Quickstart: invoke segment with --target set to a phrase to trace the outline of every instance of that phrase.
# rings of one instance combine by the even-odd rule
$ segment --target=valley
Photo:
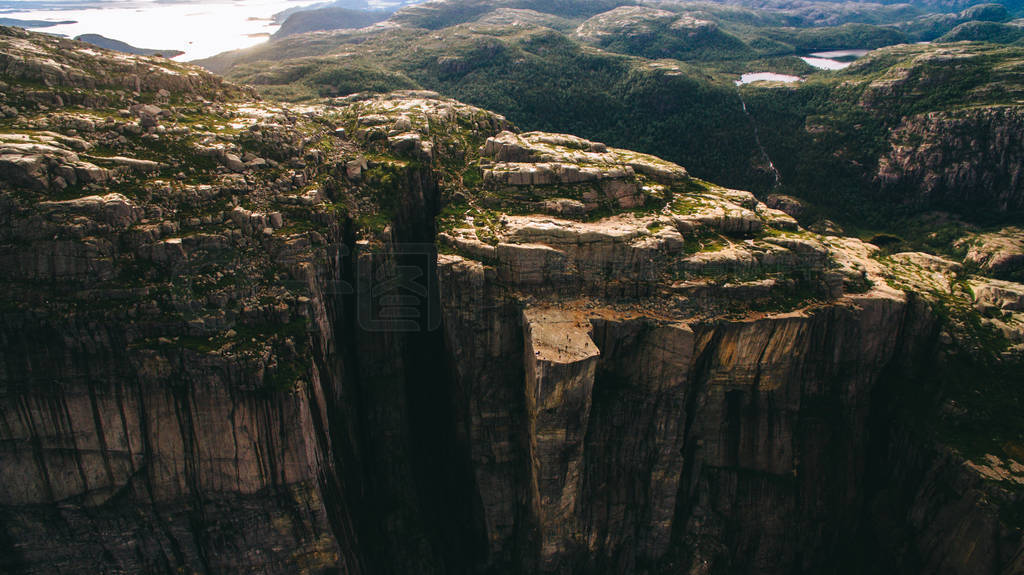
[[[623,3],[615,1],[443,0],[405,7],[365,28],[299,32],[200,62],[206,69],[152,55],[127,55],[51,35],[0,27],[0,455],[0,571],[14,573],[363,573],[916,574],[1007,575],[1024,571],[1024,239],[1022,235],[1021,44],[948,40],[986,22],[1014,28],[1016,5]],[[800,82],[738,81],[751,72],[786,74]],[[806,57],[841,61],[842,69],[818,69]]]

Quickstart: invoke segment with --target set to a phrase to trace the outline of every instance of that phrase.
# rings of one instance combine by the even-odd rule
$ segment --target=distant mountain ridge
[[[463,574],[1006,575],[1024,570],[1024,285],[1024,234],[1017,225],[933,236],[933,245],[956,242],[961,252],[894,251],[895,235],[858,239],[827,228],[803,229],[799,200],[767,197],[693,177],[688,164],[723,153],[722,130],[738,128],[761,153],[788,145],[868,156],[889,146],[879,178],[942,195],[1007,187],[988,173],[1024,181],[1021,134],[1024,49],[966,44],[904,45],[874,51],[835,75],[807,75],[801,86],[737,86],[709,60],[698,65],[605,52],[529,22],[559,21],[508,10],[491,22],[431,32],[397,27],[301,37],[312,42],[354,38],[338,62],[363,54],[364,74],[309,57],[279,70],[264,61],[264,79],[367,87],[372,66],[405,65],[407,78],[560,121],[603,122],[608,136],[659,126],[658,149],[688,138],[687,166],[572,134],[521,130],[501,115],[426,91],[361,94],[298,105],[276,102],[185,63],[102,51],[66,38],[0,26],[0,520],[0,573],[13,575],[123,573],[258,573],[266,575]],[[832,193],[845,155],[819,166],[823,192]],[[894,136],[893,145],[859,138],[873,120]]]
[[[365,27],[387,19],[393,12],[388,10],[363,10],[332,6],[310,10],[305,10],[296,12],[287,17],[273,37],[278,38],[308,32],[343,29],[356,29]]]
[[[146,56],[162,56],[168,58],[172,58],[184,54],[182,50],[168,49],[149,49],[136,47],[124,42],[96,34],[86,34],[75,37],[76,40],[88,43],[102,48],[130,54]]]
[[[65,24],[70,24],[77,23],[73,20],[62,20],[58,21],[40,20],[29,20],[13,18],[0,18],[0,25],[5,26],[13,26],[27,28],[45,28]]]

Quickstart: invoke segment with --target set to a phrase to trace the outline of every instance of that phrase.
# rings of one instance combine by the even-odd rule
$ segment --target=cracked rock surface
[[[971,379],[967,399],[941,394],[934,382],[959,354],[985,354],[994,369],[1014,369],[1024,348],[1024,287],[972,261],[958,262],[923,253],[890,254],[854,238],[812,233],[752,194],[697,180],[675,163],[567,135],[517,131],[504,117],[427,92],[357,95],[304,106],[267,102],[200,70],[163,59],[117,55],[72,41],[0,28],[0,103],[16,112],[0,119],[0,477],[0,570],[15,573],[179,572],[326,573],[813,573],[835,568],[862,540],[886,539],[871,550],[897,566],[923,573],[1013,573],[1021,567],[1021,531],[1006,517],[1019,504],[1024,458],[999,426],[968,436],[975,415],[993,406],[972,400],[992,382]],[[931,425],[958,434],[928,435],[902,409],[907,397]]]

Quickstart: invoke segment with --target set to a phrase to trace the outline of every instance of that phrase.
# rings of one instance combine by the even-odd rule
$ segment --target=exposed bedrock
[[[317,477],[323,463],[315,441],[313,401],[315,381],[297,394],[268,397],[257,389],[251,366],[169,350],[128,350],[124,332],[111,325],[59,322],[6,313],[0,335],[4,380],[0,417],[4,438],[0,469],[5,533],[4,567],[14,572],[163,571],[174,565],[199,572],[253,569],[262,572],[286,572],[288,563],[333,564],[339,561],[338,545],[331,532]]]
[[[1021,155],[1023,151],[1018,137],[1024,121],[1020,109],[1010,106],[973,107],[959,112],[936,112],[906,117],[891,133],[889,150],[880,158],[875,179],[885,193],[897,196],[900,201],[925,205],[950,206],[964,206],[964,210],[979,209],[992,210],[998,213],[1013,213],[1024,206],[1022,191]]]
[[[486,438],[518,419],[518,444],[527,451],[510,450],[501,461],[482,456],[475,461],[477,477],[502,476],[502,492],[483,494],[488,525],[500,525],[511,517],[507,495],[489,505],[486,497],[510,493],[527,496],[517,514],[528,513],[530,526],[489,531],[492,551],[503,550],[535,529],[538,568],[547,572],[614,572],[653,568],[665,561],[670,547],[693,549],[694,556],[679,560],[695,567],[706,561],[740,572],[778,572],[824,566],[843,535],[858,528],[867,443],[866,424],[872,391],[899,344],[905,304],[900,297],[863,297],[810,312],[756,320],[728,322],[684,322],[590,307],[527,305],[521,315],[488,313],[489,321],[508,322],[502,333],[524,333],[522,346],[509,339],[500,350],[477,330],[462,328],[448,332],[461,365],[485,361],[464,371],[491,384],[484,389],[469,387],[470,401],[491,417],[475,419],[470,431],[473,446],[495,448]],[[484,270],[454,259],[441,264],[442,275],[485,287]],[[525,379],[496,377],[503,364],[487,360],[514,351],[525,359]],[[511,465],[521,466],[518,474],[494,472]],[[493,387],[504,379],[515,386],[505,391]],[[456,299],[464,323],[467,301]],[[526,397],[511,401],[520,389]]]
[[[71,41],[0,29],[0,69],[20,109],[0,138],[0,502],[0,571],[15,573],[181,573],[346,574],[471,573],[705,574],[884,573],[1003,575],[1020,572],[1022,456],[1013,406],[1024,337],[1024,288],[1015,279],[1020,245],[1012,228],[970,239],[964,264],[921,253],[886,254],[854,238],[813,234],[751,194],[692,179],[680,165],[562,134],[516,133],[504,118],[427,92],[362,95],[310,106],[268,104],[185,65],[129,56],[106,57]],[[139,69],[139,90],[168,109],[133,117],[140,96],[107,78]],[[39,81],[60,88],[104,113],[30,99]],[[993,364],[957,363],[984,351]]]

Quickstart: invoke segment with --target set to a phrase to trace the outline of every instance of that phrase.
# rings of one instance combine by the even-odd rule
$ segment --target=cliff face
[[[849,210],[851,227],[941,210],[980,224],[1014,224],[1022,205],[1020,128],[1022,120],[1021,50],[1015,46],[981,43],[905,44],[876,49],[840,71],[786,90],[752,86],[740,87],[746,106],[757,127],[765,152],[778,168],[785,193],[834,207],[833,219]]]
[[[325,407],[321,376],[334,377],[326,349],[334,340],[324,298],[296,300],[299,287],[316,293],[333,275],[322,265],[322,277],[311,264],[311,242],[264,233],[282,225],[281,216],[229,210],[235,194],[254,193],[253,183],[226,173],[212,175],[216,162],[229,159],[202,128],[183,120],[216,113],[246,92],[211,77],[164,61],[105,55],[101,58],[83,44],[4,31],[5,126],[2,146],[4,190],[0,208],[4,300],[0,332],[3,446],[0,479],[3,483],[4,570],[32,572],[292,571],[295,566],[344,565],[320,485],[334,464],[328,440],[321,440]],[[273,279],[286,268],[295,280],[283,288]],[[139,103],[140,92],[164,106]]]
[[[983,305],[1000,309],[984,321],[1022,343],[1018,284],[971,278],[991,290],[965,290],[952,264],[917,253],[884,259],[858,240],[809,233],[750,194],[695,180],[674,163],[565,135],[516,132],[499,116],[424,92],[350,98],[322,106],[288,107],[252,100],[245,91],[164,60],[108,55],[54,38],[4,31],[6,114],[0,133],[0,261],[4,294],[0,315],[0,561],[7,572],[341,572],[766,573],[842,571],[844,554],[872,549],[910,572],[1011,573],[1021,554],[1020,532],[1003,511],[1018,505],[1019,461],[1000,451],[962,455],[889,418],[904,415],[898,396],[915,386],[945,340],[966,338],[905,290],[942,294],[951,310]],[[26,96],[38,82],[60,87],[72,99],[45,103]],[[127,65],[145,80],[127,88],[108,79]],[[978,545],[957,547],[967,529]]]
[[[825,565],[839,533],[857,528],[866,440],[864,429],[870,393],[880,367],[893,351],[893,338],[862,344],[862,338],[898,331],[902,309],[899,301],[870,302],[867,311],[827,310],[806,317],[693,325],[612,310],[529,309],[523,313],[527,387],[524,403],[528,449],[519,456],[532,526],[536,530],[539,569],[548,572],[625,572],[662,566],[701,571],[701,564],[745,572],[774,572]],[[494,434],[491,421],[481,421],[470,434],[482,437]],[[663,564],[669,549],[685,549],[693,555]],[[481,456],[477,473],[491,475],[496,466]],[[508,547],[504,541],[494,541],[496,550]],[[821,555],[806,554],[807,549],[821,550]],[[859,349],[846,356],[855,341]],[[519,419],[513,414],[496,419]]]
[[[945,43],[933,47],[901,46],[886,49],[852,67],[853,84],[859,84],[858,106],[882,122],[871,130],[883,142],[864,177],[878,185],[884,197],[895,196],[896,202],[924,207],[936,207],[970,215],[1016,214],[1024,204],[1020,168],[1022,152],[1018,134],[1023,120],[1019,101],[1020,53],[1013,48],[993,44]]]
[[[953,112],[937,112],[906,117],[890,136],[891,149],[880,159],[876,179],[884,192],[906,196],[900,200],[932,205],[961,207],[977,203],[1000,212],[1014,213],[1024,207],[1021,161],[1024,154],[1018,134],[1024,129],[1024,111],[1014,106],[977,108]]]

